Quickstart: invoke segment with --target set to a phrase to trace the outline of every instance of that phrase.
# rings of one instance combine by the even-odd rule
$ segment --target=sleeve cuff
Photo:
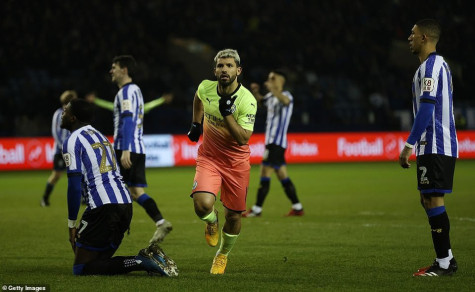
[[[76,226],[76,220],[72,220],[68,219],[68,227],[71,228],[75,228]]]
[[[405,143],[405,147],[407,147],[411,149],[413,149],[414,145],[412,145],[407,142]]]

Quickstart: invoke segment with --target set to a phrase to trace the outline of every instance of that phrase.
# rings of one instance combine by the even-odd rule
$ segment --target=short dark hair
[[[86,101],[82,99],[77,98],[70,101],[70,108],[72,115],[73,115],[81,122],[89,124],[91,123],[94,117],[94,104]]]
[[[130,77],[134,77],[135,76],[137,64],[135,59],[133,56],[129,55],[121,55],[113,58],[112,63],[116,63],[119,64],[120,68],[127,68],[128,70],[128,74]]]
[[[421,19],[423,20],[419,20],[416,24],[417,26],[420,30],[422,34],[426,34],[427,36],[432,38],[438,41],[440,37],[441,33],[441,28],[439,24],[436,20],[432,19]]]

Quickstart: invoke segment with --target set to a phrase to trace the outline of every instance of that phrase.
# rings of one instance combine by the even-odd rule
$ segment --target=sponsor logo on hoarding
[[[459,152],[475,152],[475,141],[471,140],[469,139],[471,138],[466,138],[464,139],[459,141]]]
[[[165,139],[160,139],[156,138],[158,139],[144,139],[144,145],[146,149],[149,148],[163,148],[167,149],[169,148],[171,143],[170,139],[164,140]]]
[[[383,141],[381,138],[377,138],[374,142],[368,142],[365,137],[355,142],[349,142],[344,138],[342,137],[337,139],[337,154],[339,157],[344,156],[344,157],[359,156],[363,157],[372,156],[378,156],[382,155],[384,150],[383,145]]]
[[[401,150],[403,149],[405,144],[405,140],[404,140],[400,137],[394,136],[396,135],[389,134],[384,137],[384,151],[385,155],[387,158],[392,160],[398,158]]]
[[[327,161],[380,161],[397,159],[399,152],[403,149],[408,132],[370,132],[366,133],[335,133],[327,134],[307,133],[303,135],[298,133],[288,133],[288,149],[286,153],[286,162],[291,163],[301,163]],[[41,169],[51,169],[55,150],[53,138],[0,138],[0,170]],[[181,165],[194,165],[200,143],[190,143],[185,135],[144,135],[144,141],[146,152],[146,167],[151,167]],[[459,131],[459,154],[462,159],[475,159],[475,131]],[[265,134],[257,133],[252,136],[249,146],[251,151],[251,163],[255,164],[260,163],[265,151]]]
[[[251,157],[262,157],[264,153],[265,149],[265,143],[263,142],[259,142],[251,144],[249,146],[251,153]]]
[[[182,158],[186,160],[192,159],[196,159],[199,146],[199,144],[190,144],[185,141],[183,141],[180,146],[181,154]]]
[[[45,154],[43,150],[43,143],[36,139],[32,139],[34,140],[29,141],[26,146],[26,154],[28,155],[27,162],[32,168],[37,168],[41,166],[44,162],[45,158]]]
[[[289,145],[290,154],[296,156],[317,156],[319,153],[318,144],[316,143],[310,143],[306,140],[304,140],[304,141],[300,143],[299,142],[291,141]]]
[[[0,146],[0,165],[15,164],[23,164],[25,160],[24,153],[24,146],[21,144],[17,144],[16,143],[15,148],[9,149],[5,149],[1,143]]]
[[[172,135],[144,135],[144,142],[146,158],[146,167],[150,167],[171,166],[175,164],[174,157],[173,148]]]

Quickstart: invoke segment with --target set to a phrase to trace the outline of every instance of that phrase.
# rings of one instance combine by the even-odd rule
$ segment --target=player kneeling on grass
[[[68,176],[68,216],[69,238],[75,256],[73,268],[73,275],[109,275],[122,274],[134,271],[146,271],[152,275],[178,276],[176,265],[163,251],[157,244],[152,244],[142,250],[135,256],[118,256],[112,257],[120,245],[125,233],[129,228],[132,216],[132,203],[129,191],[123,181],[116,163],[116,157],[110,142],[105,136],[90,125],[93,115],[93,105],[83,100],[75,99],[66,106],[61,119],[61,127],[70,131],[72,135],[64,142],[62,150]],[[86,196],[88,205],[81,219],[78,229],[76,227],[76,222],[81,200],[81,195]]]

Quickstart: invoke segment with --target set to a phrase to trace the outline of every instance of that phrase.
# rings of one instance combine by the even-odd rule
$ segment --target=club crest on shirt
[[[434,88],[434,79],[432,78],[423,78],[422,83],[422,92],[431,92]]]
[[[69,167],[71,164],[71,158],[69,153],[65,153],[64,155],[63,153],[63,159],[66,166]]]
[[[246,114],[247,120],[246,124],[254,124],[255,120],[255,115],[253,114]]]
[[[122,111],[130,111],[131,109],[131,104],[130,100],[123,100],[122,103]]]

